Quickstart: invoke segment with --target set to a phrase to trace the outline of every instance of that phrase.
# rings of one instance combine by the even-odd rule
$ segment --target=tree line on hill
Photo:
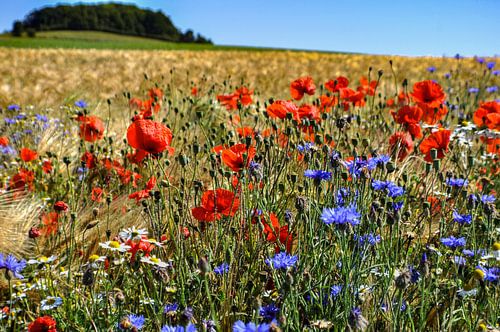
[[[141,9],[134,5],[128,5],[113,3],[88,5],[84,4],[70,5],[58,5],[54,7],[46,7],[34,10],[26,16],[24,20],[14,22],[12,32],[13,36],[21,36],[25,31],[30,36],[34,36],[37,31],[64,30],[88,30],[108,32],[159,39],[174,42],[201,43],[212,43],[212,41],[199,34],[195,34],[192,30],[188,30],[184,33],[174,26],[170,18],[160,11],[154,11],[147,9]]]

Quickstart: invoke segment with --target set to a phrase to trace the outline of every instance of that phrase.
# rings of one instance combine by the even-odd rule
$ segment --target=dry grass
[[[310,75],[319,83],[340,75],[356,80],[362,75],[367,75],[369,66],[373,68],[375,77],[377,70],[383,69],[388,82],[392,82],[389,60],[392,59],[400,82],[406,77],[411,77],[413,82],[426,74],[425,67],[433,65],[442,73],[454,67],[457,60],[446,58],[418,58],[360,55],[293,52],[280,51],[272,52],[230,51],[128,51],[106,50],[22,49],[0,48],[0,104],[13,103],[52,106],[81,98],[97,103],[125,91],[138,93],[144,80],[144,73],[154,80],[171,79],[178,89],[188,88],[191,81],[198,83],[204,75],[207,79],[207,85],[219,84],[230,75],[236,83],[242,78],[251,86],[267,96],[288,97],[288,87],[290,81],[301,75]],[[468,67],[475,62],[471,59],[466,59],[461,62]],[[175,68],[173,77],[170,73]]]

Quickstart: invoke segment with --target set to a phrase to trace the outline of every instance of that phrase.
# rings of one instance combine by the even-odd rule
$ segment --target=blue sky
[[[217,44],[358,52],[378,54],[452,56],[457,53],[468,56],[478,55],[485,56],[500,55],[500,0],[401,0],[397,1],[377,0],[310,0],[306,1],[282,0],[177,0],[141,0],[137,1],[118,1],[162,11],[171,17],[175,25],[183,30],[190,28],[210,38]],[[13,21],[23,17],[34,8],[58,3],[103,2],[109,1],[88,1],[0,0],[0,31],[10,29]]]

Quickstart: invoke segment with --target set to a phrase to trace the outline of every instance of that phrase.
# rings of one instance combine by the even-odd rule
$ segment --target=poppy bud
[[[351,141],[352,145],[355,147],[357,147],[358,143],[358,140],[355,138],[354,137]]]
[[[440,167],[441,160],[439,159],[434,159],[433,162],[433,168],[436,172],[439,171]]]
[[[432,166],[432,164],[430,163],[426,163],[425,166],[425,171],[426,173],[430,173]]]
[[[434,149],[434,148],[430,150],[430,155],[432,160],[438,159],[437,158],[437,151],[438,153],[437,149]]]
[[[41,231],[36,227],[31,227],[29,231],[29,238],[34,239],[40,236],[41,235]]]
[[[295,206],[297,210],[297,211],[302,212],[307,208],[308,204],[308,202],[307,197],[303,196],[298,196],[296,199]]]
[[[93,272],[91,268],[87,268],[82,277],[82,284],[85,286],[92,286],[94,282],[94,276]]]
[[[407,288],[411,282],[411,274],[409,270],[402,272],[397,276],[395,280],[395,284],[398,289],[403,290]]]

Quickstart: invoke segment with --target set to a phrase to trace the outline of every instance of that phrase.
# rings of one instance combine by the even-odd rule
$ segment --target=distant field
[[[82,49],[113,49],[136,50],[240,50],[267,51],[276,50],[271,48],[244,47],[238,46],[221,46],[205,44],[185,43],[176,43],[142,37],[130,36],[104,32],[94,31],[46,31],[44,32],[37,32],[36,37],[30,38],[26,36],[20,37],[13,37],[9,34],[0,35],[0,47],[29,48],[59,48]]]

